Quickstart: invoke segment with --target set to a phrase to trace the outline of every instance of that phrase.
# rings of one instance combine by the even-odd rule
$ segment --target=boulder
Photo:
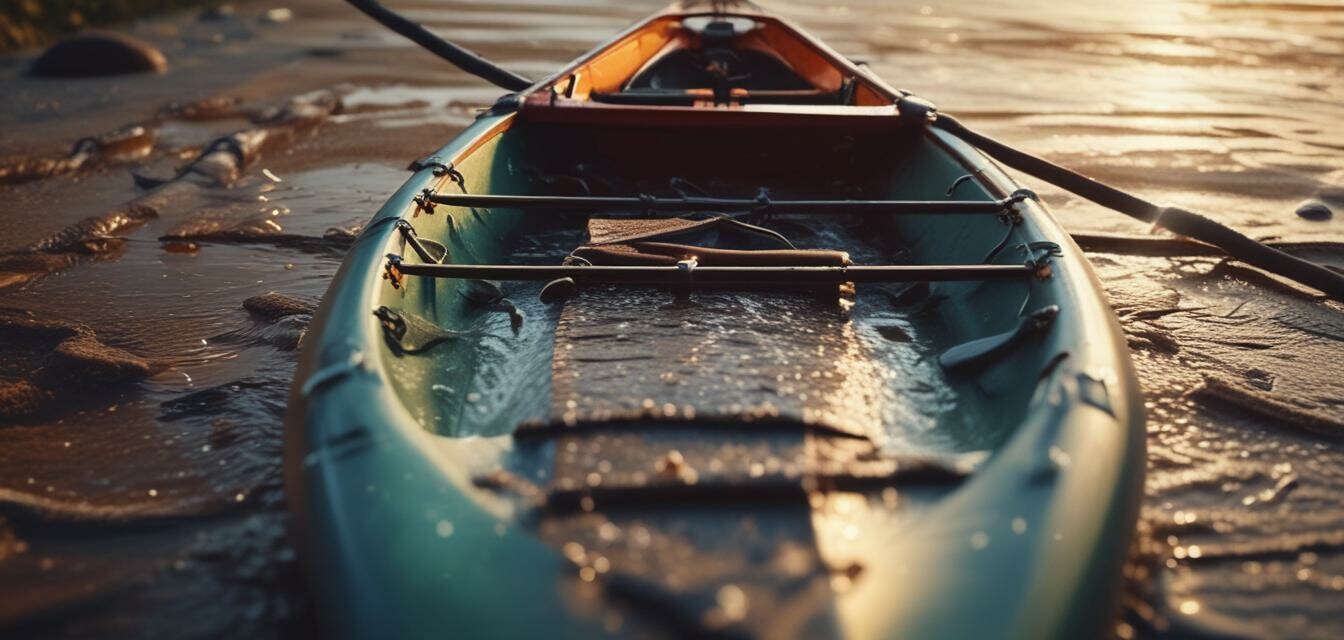
[[[49,47],[30,65],[29,74],[33,76],[71,78],[98,77],[147,72],[161,73],[167,70],[168,66],[165,55],[152,45],[127,35],[109,32],[84,32],[66,38]]]
[[[1305,219],[1315,221],[1320,221],[1329,220],[1333,214],[1330,208],[1325,204],[1319,201],[1312,200],[1301,203],[1296,210],[1297,215]]]

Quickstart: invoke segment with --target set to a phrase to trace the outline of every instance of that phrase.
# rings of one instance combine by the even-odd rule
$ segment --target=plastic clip
[[[429,214],[434,214],[436,206],[432,199],[435,194],[435,190],[426,188],[418,195],[413,199],[416,205],[416,209],[414,215],[417,216],[422,212]]]
[[[927,100],[911,94],[907,94],[896,100],[895,104],[898,110],[898,118],[903,122],[913,126],[923,126],[933,121],[937,116],[937,108],[935,104]]]
[[[394,289],[401,289],[402,284],[405,276],[400,267],[402,263],[402,256],[390,253],[386,255],[385,272],[382,277],[392,285]]]
[[[1058,244],[1048,241],[1037,241],[1022,246],[1030,257],[1026,260],[1025,265],[1033,270],[1036,277],[1041,280],[1048,280],[1053,275],[1052,260],[1063,255],[1062,249]]]

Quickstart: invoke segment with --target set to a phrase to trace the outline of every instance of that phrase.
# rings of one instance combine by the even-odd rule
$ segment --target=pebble
[[[265,23],[277,24],[290,21],[293,17],[293,11],[287,8],[275,8],[267,11],[261,16],[260,20]]]
[[[30,75],[41,77],[60,77],[69,78],[109,76],[147,72],[161,73],[167,70],[168,64],[165,55],[152,45],[128,35],[109,32],[85,32],[61,40],[44,51],[32,64],[29,70]]]
[[[303,300],[275,292],[264,294],[247,298],[242,304],[243,308],[266,319],[273,320],[294,315],[311,315],[315,309],[314,305]]]
[[[1315,221],[1322,221],[1329,220],[1333,214],[1332,210],[1322,202],[1312,200],[1301,203],[1296,210],[1298,216],[1305,219]]]

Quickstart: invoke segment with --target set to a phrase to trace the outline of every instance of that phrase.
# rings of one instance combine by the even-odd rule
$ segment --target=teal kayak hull
[[[464,399],[445,400],[433,387],[469,389],[487,365],[466,346],[450,346],[433,359],[398,352],[374,311],[384,306],[467,335],[478,322],[458,280],[405,277],[395,289],[387,276],[387,254],[412,255],[394,221],[412,221],[419,236],[445,244],[454,263],[503,263],[520,240],[544,227],[533,213],[510,209],[475,210],[441,205],[431,214],[417,200],[425,191],[524,194],[539,191],[524,167],[585,159],[586,146],[642,170],[660,170],[658,156],[678,157],[722,143],[724,149],[755,149],[741,168],[740,184],[843,167],[870,197],[918,200],[946,199],[947,186],[956,184],[959,199],[1004,199],[1021,187],[975,149],[941,131],[891,124],[865,130],[849,150],[832,150],[824,143],[846,125],[828,121],[814,132],[795,126],[801,116],[790,109],[788,122],[742,118],[698,132],[632,121],[579,126],[530,117],[527,106],[487,113],[432,156],[378,211],[349,251],[306,334],[289,404],[286,431],[286,482],[298,540],[323,629],[339,637],[591,637],[662,628],[635,624],[641,609],[622,605],[616,618],[601,606],[606,595],[583,595],[595,578],[538,530],[533,513],[483,487],[482,475],[518,454],[511,413],[472,423]],[[930,283],[939,345],[950,346],[1011,330],[1027,312],[1054,304],[1059,310],[1050,327],[956,384],[971,435],[987,455],[971,472],[912,517],[888,520],[854,514],[855,534],[836,539],[812,519],[822,558],[841,555],[859,569],[828,581],[826,633],[850,638],[1076,638],[1109,635],[1143,488],[1144,407],[1122,332],[1084,255],[1043,206],[1029,199],[1016,207],[1021,221],[929,215],[888,216],[880,233],[905,240],[915,263],[979,263],[988,247],[1005,244],[1000,264],[1037,256],[1028,247],[1051,247],[1048,269],[1024,284]],[[808,162],[784,161],[796,149],[807,149]],[[710,162],[706,171],[732,172],[734,164]],[[695,528],[698,516],[689,514],[678,526]]]

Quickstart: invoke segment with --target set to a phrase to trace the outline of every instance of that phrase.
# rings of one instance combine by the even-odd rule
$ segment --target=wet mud
[[[6,361],[0,381],[0,420],[32,419],[52,412],[57,406],[96,401],[101,390],[143,380],[153,374],[162,365],[100,342],[93,330],[82,324],[42,319],[22,313],[0,311],[0,352]]]
[[[0,593],[0,635],[7,637],[288,637],[312,630],[281,488],[282,414],[296,355],[312,311],[360,227],[404,178],[407,162],[439,147],[501,93],[412,48],[339,3],[296,0],[289,21],[263,20],[274,6],[240,1],[234,13],[200,20],[194,11],[141,21],[126,28],[166,53],[165,73],[51,82],[23,75],[36,50],[0,57],[0,342]],[[896,84],[917,91],[980,130],[1118,186],[1209,215],[1299,255],[1344,267],[1344,222],[1301,203],[1344,208],[1344,84],[1336,70],[1344,42],[1344,10],[1328,3],[1201,0],[1186,3],[900,2],[861,0],[840,5],[782,2],[768,4]],[[1147,398],[1149,471],[1142,514],[1115,637],[1338,637],[1344,633],[1344,437],[1344,307],[1259,272],[1221,260],[1194,243],[1161,235],[1045,185],[1031,183],[1088,252],[1128,338]],[[415,18],[524,74],[539,78],[660,3],[408,4]],[[928,293],[915,286],[859,302],[916,308]],[[893,322],[874,329],[893,349],[917,345],[919,336]]]

